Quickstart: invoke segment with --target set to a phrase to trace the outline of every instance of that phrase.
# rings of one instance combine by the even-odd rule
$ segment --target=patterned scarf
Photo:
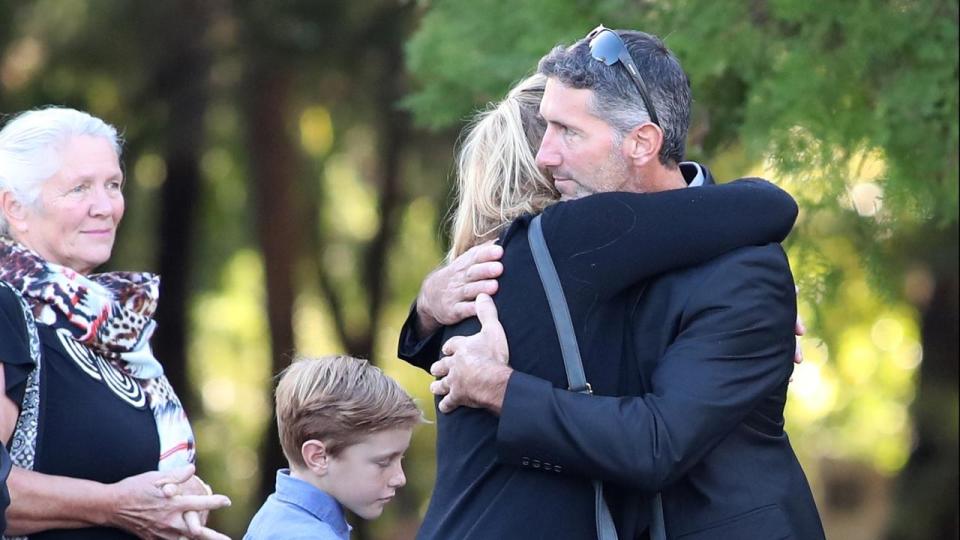
[[[159,294],[159,276],[147,273],[117,272],[84,276],[66,267],[46,261],[36,253],[9,239],[0,237],[0,279],[20,294],[27,302],[37,323],[51,326],[62,320],[74,340],[138,383],[155,418],[160,442],[159,471],[186,465],[195,461],[194,437],[184,410],[152,352],[149,341],[157,325],[153,319]]]

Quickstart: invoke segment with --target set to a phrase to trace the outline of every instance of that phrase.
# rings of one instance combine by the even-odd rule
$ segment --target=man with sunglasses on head
[[[618,396],[587,395],[564,390],[497,361],[495,351],[507,350],[502,332],[486,331],[444,346],[444,356],[430,371],[441,378],[430,389],[445,397],[439,408],[446,412],[460,406],[484,408],[499,416],[497,446],[500,462],[520,468],[541,469],[545,475],[561,474],[601,481],[620,539],[682,537],[689,540],[723,538],[824,538],[823,530],[808,484],[783,429],[783,410],[795,347],[791,327],[796,315],[795,287],[786,257],[778,243],[738,249],[702,265],[661,275],[636,292],[628,326],[635,359],[600,359],[622,374]],[[615,31],[600,27],[568,48],[557,47],[541,60],[538,71],[549,77],[539,111],[548,124],[537,158],[538,165],[550,174],[564,200],[610,191],[656,192],[712,183],[709,171],[696,164],[683,162],[691,102],[689,82],[678,61],[658,38],[638,31]],[[460,283],[460,296],[422,290],[419,303],[432,299],[452,306],[469,302],[491,274],[470,269],[486,262],[482,257],[456,265],[445,275]],[[401,336],[401,357],[423,353],[404,346],[416,322],[410,319]],[[438,306],[418,305],[411,319]]]

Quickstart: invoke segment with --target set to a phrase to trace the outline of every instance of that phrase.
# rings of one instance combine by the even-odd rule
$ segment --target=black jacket
[[[605,456],[605,450],[640,467],[647,462],[630,434],[617,431],[616,419],[590,413],[593,406],[618,402],[617,398],[600,396],[642,395],[629,314],[636,301],[633,285],[661,272],[707,260],[739,246],[783,240],[797,212],[791,199],[772,195],[768,184],[744,184],[726,200],[716,188],[699,188],[642,196],[634,194],[603,194],[553,206],[544,212],[544,231],[564,288],[582,353],[586,374],[599,397],[583,396],[570,402],[556,334],[526,240],[527,217],[516,221],[503,237],[505,270],[495,301],[508,338],[512,367],[517,370],[511,379],[501,420],[485,411],[461,408],[448,415],[438,415],[437,482],[420,534],[420,538],[589,538],[594,536],[593,496],[588,476],[624,485],[607,491],[623,538],[634,538],[647,527],[646,496],[662,484],[635,482],[626,469],[617,472],[588,466],[577,453]],[[473,318],[419,342],[413,337],[413,311],[401,334],[400,356],[426,369],[437,357],[441,342],[450,336],[473,334],[479,327]],[[786,268],[790,297],[780,296],[785,314],[794,310],[792,281]],[[602,434],[604,439],[582,438],[585,433]],[[792,365],[788,357],[783,374]],[[703,451],[688,461],[703,457]]]
[[[628,377],[620,395],[643,395],[618,398],[587,396],[560,391],[528,375],[517,372],[511,377],[499,425],[498,450],[502,462],[522,467],[533,460],[549,461],[562,467],[570,474],[602,479],[622,538],[633,538],[648,526],[649,492],[662,491],[667,537],[687,539],[818,539],[825,535],[806,479],[784,431],[783,411],[795,344],[792,330],[796,312],[793,283],[786,258],[779,245],[742,248],[694,268],[671,273],[651,282],[639,299],[633,319],[638,378]],[[629,388],[629,382],[640,380],[640,388]]]

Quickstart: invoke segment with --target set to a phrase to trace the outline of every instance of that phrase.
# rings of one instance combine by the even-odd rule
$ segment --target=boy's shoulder
[[[301,507],[278,499],[275,493],[270,495],[263,505],[253,518],[243,539],[248,540],[294,540],[299,539],[342,540],[349,537],[339,535],[332,526]]]
[[[301,539],[332,540],[349,540],[349,529],[340,533],[332,524],[326,522],[305,507],[283,498],[274,493],[270,495],[263,505],[254,516],[243,539],[248,540],[297,540]]]

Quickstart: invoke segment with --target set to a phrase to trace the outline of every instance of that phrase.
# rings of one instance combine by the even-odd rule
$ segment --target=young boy
[[[365,519],[373,519],[381,514],[385,505],[406,482],[400,461],[410,442],[413,426],[424,421],[421,412],[407,393],[392,379],[366,361],[346,356],[330,356],[296,361],[282,373],[276,392],[276,412],[281,445],[290,467],[277,472],[276,489],[253,518],[244,540],[295,539],[348,540],[351,528],[345,520],[343,507]]]

